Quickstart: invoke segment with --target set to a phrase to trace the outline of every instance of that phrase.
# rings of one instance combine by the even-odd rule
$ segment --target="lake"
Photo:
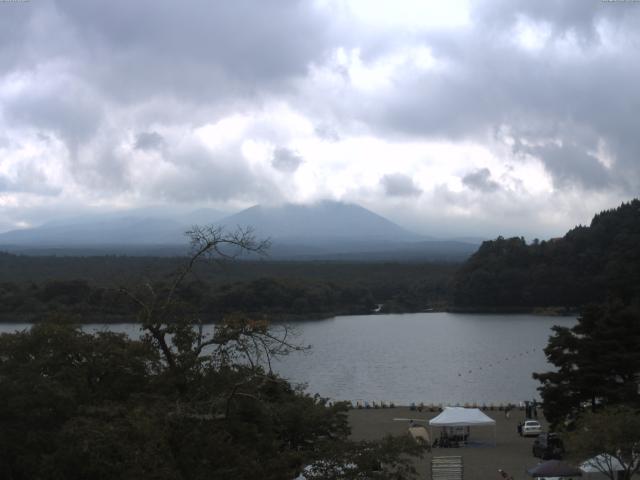
[[[294,353],[274,363],[274,369],[293,382],[307,383],[308,391],[339,400],[392,401],[398,404],[423,403],[489,403],[516,402],[539,397],[536,389],[538,384],[530,374],[551,369],[543,353],[553,325],[572,326],[576,318],[527,315],[509,315],[433,313],[337,316],[331,319],[299,322],[295,324],[298,343],[312,345],[310,351]],[[106,327],[102,325],[86,325],[87,330],[107,328],[134,336],[139,335],[139,326],[134,324],[117,324]],[[0,332],[28,328],[28,324],[0,324]]]

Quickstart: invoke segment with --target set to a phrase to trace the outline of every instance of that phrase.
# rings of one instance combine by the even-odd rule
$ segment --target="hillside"
[[[0,251],[33,255],[47,255],[88,256],[110,254],[134,256],[162,256],[185,255],[187,242],[184,232],[196,224],[217,224],[231,230],[241,227],[252,227],[257,238],[269,238],[273,243],[268,255],[275,260],[400,261],[463,261],[476,250],[478,243],[473,241],[434,240],[411,232],[383,217],[358,205],[332,201],[324,201],[309,205],[286,204],[279,206],[254,206],[224,218],[220,212],[210,210],[182,211],[154,208],[57,220],[32,228],[16,230],[0,234]]]
[[[460,309],[501,309],[506,308],[521,309],[556,306],[570,308],[601,301],[610,296],[619,297],[626,300],[640,295],[640,200],[635,199],[614,209],[601,212],[595,216],[589,226],[579,226],[571,230],[562,238],[527,244],[523,238],[500,238],[482,243],[478,251],[465,262],[456,275],[452,287],[453,306]]]
[[[291,244],[322,245],[338,241],[349,242],[403,242],[424,240],[425,238],[406,230],[385,218],[358,205],[332,201],[324,201],[309,205],[286,204],[281,206],[270,207],[257,205],[221,220],[220,223],[230,227],[251,225],[258,236],[269,237],[279,242]]]
[[[118,212],[113,212],[79,216],[63,219],[56,219],[39,226],[11,231],[0,234],[0,245],[5,250],[31,251],[37,248],[94,248],[108,246],[140,246],[183,245],[187,242],[183,233],[194,224],[211,223],[216,221],[224,215],[219,211],[208,209],[190,210],[161,208],[147,208]]]

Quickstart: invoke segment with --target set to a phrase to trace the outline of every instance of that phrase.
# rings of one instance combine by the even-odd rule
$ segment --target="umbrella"
[[[568,477],[581,476],[582,474],[581,470],[566,463],[556,460],[548,460],[550,461],[543,462],[532,468],[526,471],[531,477]]]

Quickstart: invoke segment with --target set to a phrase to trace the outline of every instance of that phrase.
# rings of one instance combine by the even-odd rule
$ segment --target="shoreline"
[[[576,309],[564,309],[559,307],[541,308],[524,309],[506,308],[502,309],[450,308],[395,312],[338,312],[324,313],[320,312],[304,314],[290,314],[284,313],[271,315],[257,312],[239,312],[247,316],[266,317],[272,323],[294,323],[308,321],[321,321],[344,316],[410,315],[428,313],[444,313],[478,315],[529,315],[545,317],[577,317],[581,313]],[[56,315],[69,318],[71,320],[82,318],[80,322],[73,322],[81,325],[90,324],[134,324],[139,323],[133,314],[129,315],[123,314],[101,314],[97,313],[85,314],[74,312],[54,312],[43,313],[0,313],[0,324],[36,324],[47,320],[49,316]],[[202,324],[211,325],[218,323],[222,317],[221,315],[203,315]]]

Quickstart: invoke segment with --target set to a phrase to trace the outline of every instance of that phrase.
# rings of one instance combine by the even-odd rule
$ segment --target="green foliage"
[[[256,243],[248,230],[227,235],[217,228],[192,231],[194,252],[185,266],[163,282],[147,283],[121,292],[137,309],[143,335],[139,341],[108,332],[89,334],[66,322],[43,322],[24,332],[0,335],[0,477],[7,480],[156,479],[252,479],[283,480],[294,478],[307,464],[325,464],[332,461],[356,465],[351,478],[415,478],[410,457],[422,454],[424,449],[408,438],[366,443],[350,442],[345,404],[330,405],[319,396],[310,396],[271,372],[271,358],[304,348],[290,343],[287,327],[279,333],[265,319],[242,314],[226,316],[209,335],[204,334],[198,315],[199,289],[186,282],[197,260],[211,253],[223,255],[218,247],[235,247],[259,253],[263,244]],[[48,289],[45,298],[75,302],[72,285],[62,282]],[[266,282],[261,287],[277,290],[278,285]],[[316,475],[317,479],[336,477]]]
[[[383,443],[360,444],[349,442],[345,404],[328,405],[324,399],[307,395],[261,367],[229,360],[229,352],[223,348],[189,363],[183,350],[180,369],[172,371],[150,341],[135,341],[113,333],[88,334],[69,324],[44,322],[25,332],[0,335],[0,472],[5,479],[214,479],[293,478],[303,465],[340,454],[340,460],[358,463],[362,475],[372,469],[364,460],[373,450],[398,475],[383,478],[412,478],[410,463],[405,455],[422,453],[414,443],[391,439]],[[237,319],[216,337],[225,347],[234,348],[222,338],[260,337],[262,327],[239,324]]]
[[[557,367],[556,371],[544,373],[536,373],[532,375],[542,383],[540,390],[544,403],[544,412],[547,419],[554,424],[560,424],[568,418],[580,414],[582,404],[589,404],[594,411],[598,406],[627,404],[640,407],[640,398],[638,391],[640,368],[640,304],[636,302],[627,305],[620,301],[616,301],[600,306],[592,306],[584,310],[576,325],[571,328],[556,326],[545,352],[550,363]]]
[[[158,357],[147,345],[129,340],[125,336],[105,332],[90,336],[72,325],[44,323],[35,326],[29,331],[0,335],[0,463],[8,473],[2,478],[42,478],[49,462],[57,453],[57,449],[66,446],[59,437],[72,421],[77,421],[80,413],[90,407],[128,402],[133,394],[144,394],[149,390],[152,374],[158,366]]]
[[[289,280],[269,278],[262,278],[253,281],[224,285],[213,292],[204,308],[205,311],[231,312],[235,311],[258,312],[272,314],[283,314],[291,313],[295,314],[342,313],[369,313],[375,306],[371,292],[364,287],[352,286],[339,286],[333,283],[322,283],[296,280]]]
[[[570,457],[579,462],[595,458],[591,465],[612,480],[620,480],[616,471],[618,466],[624,466],[622,480],[630,480],[633,475],[640,470],[640,410],[624,407],[610,407],[598,412],[584,412],[578,421],[574,430],[566,435],[565,444]]]
[[[222,314],[235,312],[260,313],[289,320],[332,316],[342,314],[369,314],[379,302],[386,312],[413,312],[444,305],[448,284],[456,266],[441,264],[293,262],[244,262],[225,263],[222,269],[204,268],[203,264],[193,266],[197,277],[181,284],[175,296],[198,311],[208,321],[219,319]],[[171,276],[166,270],[178,267],[180,258],[153,258],[119,257],[27,257],[0,253],[0,290],[0,317],[10,321],[35,319],[53,311],[66,314],[80,314],[86,322],[131,321],[137,311],[135,303],[107,285],[119,284],[136,285],[147,282],[146,275],[156,279],[154,289],[163,290]],[[48,271],[58,267],[57,279]]]
[[[640,200],[636,199],[615,209],[596,214],[589,227],[579,226],[570,231],[562,238],[528,244],[521,238],[499,238],[493,241],[483,243],[479,250],[461,267],[454,280],[452,295],[454,305],[459,308],[498,309],[502,308],[521,309],[554,306],[573,308],[601,301],[613,295],[627,301],[640,295]]]

